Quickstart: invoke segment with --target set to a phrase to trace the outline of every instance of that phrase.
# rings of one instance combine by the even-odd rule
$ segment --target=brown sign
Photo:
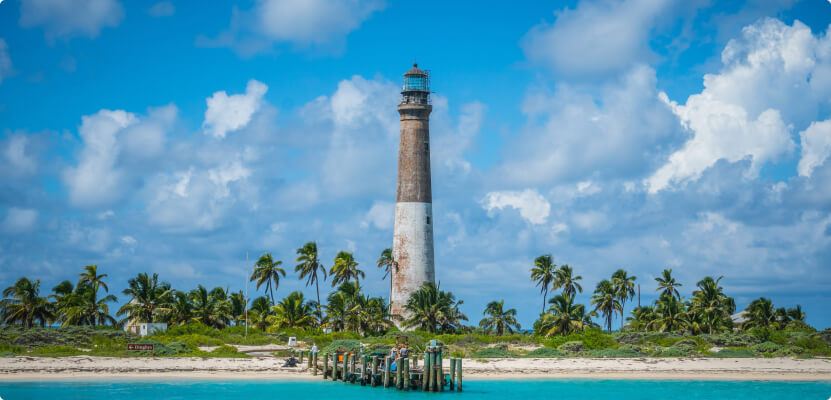
[[[127,346],[127,351],[154,351],[154,344],[144,344],[132,343],[128,343]]]

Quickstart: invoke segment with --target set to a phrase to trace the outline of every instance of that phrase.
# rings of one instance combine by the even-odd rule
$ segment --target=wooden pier
[[[381,386],[403,391],[418,390],[427,392],[462,391],[462,358],[449,358],[449,371],[443,368],[443,355],[441,346],[428,346],[424,353],[411,355],[407,357],[399,357],[394,360],[381,353],[358,353],[345,351],[333,353],[319,353],[305,352],[308,362],[307,367],[315,377],[320,369],[323,379],[348,384],[368,385],[372,387]],[[417,366],[419,357],[423,360],[422,367]]]

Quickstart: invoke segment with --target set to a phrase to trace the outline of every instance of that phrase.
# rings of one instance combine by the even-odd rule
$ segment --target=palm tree
[[[574,296],[562,293],[549,300],[550,306],[548,312],[541,317],[537,332],[550,336],[554,334],[566,335],[596,326],[591,320],[591,316],[597,316],[594,312],[587,314],[584,305],[574,303]]]
[[[116,324],[115,320],[109,313],[109,307],[106,303],[118,301],[114,295],[110,294],[98,300],[93,284],[89,283],[83,283],[78,286],[70,296],[69,305],[62,308],[63,326],[74,325],[104,325],[108,323],[112,325]]]
[[[166,319],[169,324],[176,325],[183,325],[191,321],[194,315],[193,310],[193,304],[188,294],[182,291],[176,290],[171,292],[170,301],[168,305],[169,311]]]
[[[547,294],[552,283],[554,283],[556,275],[556,266],[553,262],[551,254],[548,254],[537,257],[534,261],[534,265],[531,270],[531,277],[532,281],[535,281],[537,286],[540,286],[540,290],[543,295],[543,302],[542,313],[544,313],[545,309]]]
[[[52,288],[53,294],[47,296],[47,300],[52,299],[53,301],[51,305],[54,312],[55,321],[63,323],[66,319],[65,315],[65,311],[70,307],[77,305],[78,298],[74,294],[75,288],[71,282],[67,280],[65,280]]]
[[[116,316],[127,315],[121,323],[129,321],[129,327],[139,322],[154,322],[157,318],[170,313],[169,303],[172,291],[170,285],[165,282],[159,282],[158,274],[155,273],[151,276],[145,273],[139,273],[136,278],[132,278],[128,280],[128,288],[122,291],[123,294],[131,296],[131,300],[120,308],[117,313]]]
[[[429,282],[424,284],[412,294],[404,308],[411,314],[411,317],[403,321],[404,326],[409,328],[416,327],[431,333],[436,333],[439,329],[448,330],[455,330],[461,326],[460,320],[467,320],[467,317],[458,310],[462,302],[455,300],[453,293],[440,291],[436,284]]]
[[[762,297],[752,301],[745,310],[747,319],[743,324],[742,329],[746,329],[754,327],[778,328],[777,318],[772,301],[767,298]]]
[[[270,324],[278,328],[299,328],[301,329],[313,326],[315,322],[313,307],[307,302],[306,302],[302,293],[298,291],[294,291],[282,300],[276,305],[272,307],[272,315],[267,318]]]
[[[248,310],[249,314],[249,320],[253,327],[257,328],[263,331],[265,331],[269,325],[268,318],[270,316],[271,310],[270,300],[266,296],[261,296],[254,299],[252,302],[251,308]]]
[[[710,334],[724,330],[732,327],[732,321],[729,316],[735,311],[735,305],[733,299],[728,297],[724,294],[723,289],[719,284],[722,278],[714,279],[711,277],[706,277],[700,281],[696,285],[698,289],[693,292],[693,296],[691,300],[691,313],[700,318],[702,330],[706,330]]]
[[[266,284],[266,293],[270,293],[272,305],[274,303],[274,292],[279,285],[280,275],[284,277],[286,276],[285,270],[279,267],[282,263],[282,261],[273,259],[271,253],[266,253],[258,259],[249,281],[257,281],[257,289],[259,289],[261,285]],[[272,281],[275,283],[272,289]]]
[[[247,306],[245,296],[242,290],[238,291],[240,292],[232,293],[229,297],[229,310],[231,318],[236,326],[240,325],[245,319],[245,314]]]
[[[360,295],[360,288],[356,282],[345,282],[340,285],[336,291],[331,293],[327,298],[326,312],[328,321],[325,323],[334,330],[346,330],[350,328],[347,323],[347,318],[354,307],[357,299]]]
[[[108,314],[108,307],[106,303],[111,301],[116,303],[117,299],[114,295],[108,295],[99,302],[97,293],[100,287],[104,288],[105,292],[108,292],[108,286],[103,280],[108,274],[98,274],[98,269],[97,265],[88,265],[84,267],[84,272],[79,274],[80,278],[77,284],[76,293],[81,301],[84,303],[83,306],[73,308],[71,312],[73,315],[72,319],[77,322],[69,322],[69,324],[83,324],[80,320],[88,319],[89,325],[102,325],[100,318],[104,322],[116,321]],[[83,288],[89,288],[89,290],[80,290]],[[67,324],[67,320],[63,323]]]
[[[622,307],[618,299],[617,294],[612,283],[607,280],[602,280],[597,286],[592,297],[591,304],[595,306],[595,313],[599,310],[605,321],[604,325],[605,325],[609,332],[611,332],[612,319],[615,313],[618,313],[622,311]]]
[[[655,309],[651,306],[640,306],[633,309],[631,313],[631,317],[627,317],[628,324],[630,329],[634,331],[644,331],[647,329],[647,325],[655,318]]]
[[[612,283],[617,297],[621,304],[621,330],[623,329],[624,323],[624,316],[623,318],[626,300],[632,300],[635,294],[635,286],[634,282],[637,278],[634,276],[628,276],[627,272],[623,269],[619,269],[612,274]]]
[[[371,334],[379,334],[386,330],[392,323],[389,317],[389,307],[383,297],[371,297],[364,295],[359,295],[353,298],[352,306],[347,315],[346,320],[349,326],[364,335]]]
[[[658,289],[656,289],[656,292],[661,292],[660,296],[667,295],[674,296],[680,300],[680,294],[676,287],[680,287],[683,285],[676,282],[675,278],[672,275],[672,269],[664,269],[662,272],[662,276],[654,279],[658,282]]]
[[[796,305],[796,307],[794,308],[790,308],[786,311],[789,317],[792,321],[797,321],[804,322],[806,316],[805,312],[802,311],[801,305]]]
[[[229,320],[230,308],[229,304],[225,301],[225,291],[218,287],[210,292],[200,284],[197,288],[191,291],[188,295],[193,305],[193,320],[201,323],[207,326],[218,328],[223,328],[228,324],[225,322]]]
[[[323,280],[325,281],[327,274],[326,268],[319,262],[318,251],[316,243],[312,241],[305,244],[301,248],[297,249],[298,258],[295,260],[299,263],[295,268],[295,272],[299,272],[299,279],[307,278],[306,285],[307,287],[313,283],[316,287],[317,305],[317,314],[318,322],[322,325],[323,319],[320,302],[319,283],[320,278],[319,273],[323,274]]]
[[[35,321],[39,321],[40,325],[44,326],[51,321],[54,317],[51,307],[46,298],[39,297],[39,279],[33,282],[27,278],[23,277],[16,281],[14,285],[6,288],[2,293],[5,298],[0,301],[0,309],[2,320],[5,324],[15,324],[19,323],[25,328],[31,328]]]
[[[516,318],[517,310],[512,308],[504,311],[504,300],[489,302],[482,314],[488,316],[479,322],[480,327],[488,331],[495,330],[497,336],[502,336],[506,329],[509,334],[514,332],[514,328],[519,331],[520,326]]]
[[[380,257],[377,261],[377,265],[379,269],[383,269],[385,273],[382,279],[386,279],[388,275],[390,278],[390,302],[391,300],[392,289],[393,281],[393,274],[398,271],[398,263],[394,259],[391,247],[383,250]]]
[[[556,272],[556,277],[553,284],[553,289],[556,290],[562,288],[563,292],[568,295],[575,295],[578,291],[582,294],[582,286],[576,281],[582,280],[582,276],[573,276],[573,269],[566,264],[559,266]]]
[[[107,293],[108,291],[108,287],[102,279],[108,276],[107,274],[98,274],[97,265],[88,265],[84,267],[84,272],[79,274],[80,278],[77,284],[78,287],[85,284],[89,284],[93,287],[96,297],[99,287],[103,287]]]
[[[665,332],[673,332],[684,328],[689,325],[687,320],[682,301],[673,295],[669,294],[662,294],[656,303],[654,319],[647,324],[647,328],[651,330]]]
[[[340,251],[335,258],[333,265],[330,271],[330,275],[333,277],[332,284],[333,287],[339,284],[347,282],[354,279],[359,286],[359,278],[364,278],[365,276],[364,272],[357,268],[358,264],[351,253],[344,251]]]

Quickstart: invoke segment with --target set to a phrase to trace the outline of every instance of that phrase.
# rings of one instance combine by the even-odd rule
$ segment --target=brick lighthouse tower
[[[404,74],[404,82],[401,102],[398,108],[400,116],[400,135],[397,190],[395,213],[393,247],[393,256],[398,266],[392,273],[391,312],[405,318],[410,317],[404,308],[412,293],[416,291],[423,283],[435,281],[430,157],[429,128],[429,118],[431,111],[429,84],[429,71],[422,71],[415,63],[412,68]]]

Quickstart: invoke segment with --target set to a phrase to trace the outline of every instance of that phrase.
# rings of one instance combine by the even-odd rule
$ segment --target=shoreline
[[[464,380],[595,379],[676,380],[799,381],[831,381],[831,359],[757,358],[720,359],[706,358],[613,358],[597,359],[585,358],[513,358],[509,359],[463,359]],[[178,379],[205,380],[323,381],[320,375],[314,377],[304,365],[294,368],[282,368],[282,360],[272,357],[258,357],[245,359],[144,357],[140,358],[123,358],[80,356],[53,358],[19,356],[0,358],[0,382],[77,381],[101,381],[174,380]]]
[[[275,382],[325,382],[320,378],[297,373],[218,372],[204,371],[182,372],[170,372],[102,373],[86,372],[82,373],[72,372],[47,372],[0,374],[0,383],[69,382],[130,382],[153,381],[159,382],[188,380],[193,381],[252,381]],[[802,373],[786,373],[782,374],[730,372],[694,373],[670,373],[642,372],[626,373],[599,371],[597,372],[571,372],[540,374],[510,373],[484,374],[473,374],[465,377],[465,381],[512,381],[535,380],[644,380],[667,381],[757,381],[806,382],[831,381],[831,377],[826,374]]]

